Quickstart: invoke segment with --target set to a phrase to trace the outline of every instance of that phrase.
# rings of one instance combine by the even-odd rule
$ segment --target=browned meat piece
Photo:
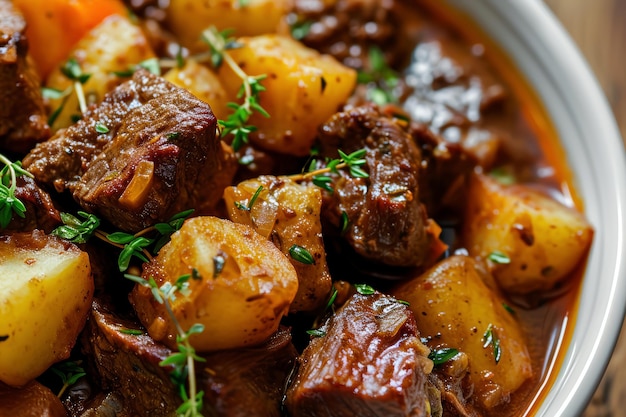
[[[366,169],[370,178],[355,178],[341,173],[342,177],[332,186],[337,190],[326,198],[327,217],[334,218],[337,225],[343,212],[347,214],[349,221],[348,228],[344,235],[356,252],[364,257],[384,264],[396,266],[421,266],[429,259],[431,238],[427,231],[428,223],[426,212],[419,198],[419,174],[421,158],[420,152],[409,133],[394,119],[383,116],[373,106],[363,106],[337,114],[321,127],[319,136],[322,156],[338,158],[337,149],[349,153],[366,148]]]
[[[308,46],[334,56],[346,65],[358,69],[369,69],[369,49],[374,47],[384,50],[391,65],[401,65],[412,48],[411,40],[406,37],[407,31],[399,28],[407,13],[403,9],[402,1],[392,0],[385,1],[375,0],[339,0],[335,1],[313,0],[295,0],[292,14],[288,16],[288,21],[297,37],[297,29],[311,25],[301,40]],[[413,6],[410,15],[416,14]]]
[[[35,229],[45,230],[48,233],[61,223],[60,213],[55,207],[49,194],[40,188],[33,179],[25,176],[17,177],[17,187],[14,195],[25,204],[26,210],[24,218],[14,216],[6,229],[20,231],[31,231]]]
[[[140,70],[128,81],[107,95],[99,106],[93,108],[76,124],[59,132],[47,142],[38,145],[24,160],[24,165],[39,182],[52,186],[58,191],[68,189],[79,203],[87,210],[103,217],[120,229],[135,232],[160,221],[165,221],[178,212],[194,207],[197,214],[211,214],[220,200],[224,188],[231,183],[237,164],[231,150],[216,137],[216,119],[209,106],[189,93],[146,71]],[[98,133],[96,126],[106,127],[107,133]]]
[[[136,322],[118,318],[100,301],[94,301],[92,313],[81,342],[84,350],[90,359],[91,373],[105,391],[112,392],[122,410],[118,410],[118,416],[122,417],[139,415],[170,416],[181,402],[169,378],[168,369],[157,364],[172,353],[170,349],[156,342],[147,335],[129,335],[119,331],[123,329],[140,329]],[[204,404],[205,415],[234,417],[241,416],[280,416],[280,406],[285,382],[293,367],[297,353],[291,342],[290,332],[286,329],[281,329],[264,344],[253,348],[218,352],[205,356],[206,362],[197,369],[198,389],[205,391]]]
[[[24,34],[26,26],[25,20],[21,14],[13,5],[11,1],[0,0],[0,146],[14,152],[25,153],[33,147],[35,143],[45,140],[50,134],[45,110],[40,90],[40,80],[27,54],[28,46],[27,40]]]
[[[429,351],[420,341],[414,318],[407,306],[388,296],[377,293],[370,295],[356,294],[332,317],[319,330],[325,334],[312,340],[299,359],[299,369],[286,394],[286,407],[291,417],[349,417],[356,416],[363,417],[426,416],[428,397],[426,386],[428,376],[433,366],[432,361],[427,358]]]
[[[8,387],[0,382],[0,417],[10,417],[14,416],[27,417],[67,417],[67,413],[61,402],[53,392],[48,388],[36,381],[32,381],[20,388]]]
[[[122,416],[141,415],[170,416],[177,407],[179,402],[174,386],[170,381],[167,369],[157,365],[170,354],[171,350],[164,346],[155,342],[147,335],[129,335],[119,331],[126,329],[137,329],[138,325],[129,320],[122,320],[112,314],[99,301],[94,300],[91,314],[81,342],[83,351],[87,354],[94,373],[91,373],[104,390],[112,391],[120,398],[126,412]]]
[[[419,180],[420,186],[420,199],[425,205],[430,216],[434,217],[452,213],[460,214],[464,206],[457,203],[464,200],[470,175],[476,166],[478,161],[458,143],[451,143],[436,135],[425,125],[412,123],[410,129],[411,135],[420,149],[422,155],[421,172]]]

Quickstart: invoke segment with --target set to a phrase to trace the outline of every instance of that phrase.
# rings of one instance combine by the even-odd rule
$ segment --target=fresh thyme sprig
[[[201,324],[195,324],[186,331],[182,328],[173,311],[171,303],[176,300],[176,294],[180,293],[185,296],[189,296],[189,279],[201,279],[201,277],[191,274],[182,275],[173,284],[167,282],[159,287],[153,278],[148,279],[125,273],[126,278],[140,285],[150,289],[156,301],[163,305],[174,325],[177,332],[177,344],[178,350],[159,363],[161,367],[174,367],[169,376],[176,387],[183,402],[176,411],[178,416],[200,416],[203,405],[204,392],[197,390],[195,367],[195,362],[205,362],[205,359],[197,355],[189,340],[192,335],[202,333],[205,327]]]
[[[66,361],[64,362],[56,363],[49,369],[60,378],[63,384],[57,395],[60,399],[67,389],[73,385],[82,377],[86,375],[85,370],[80,366],[82,361]]]
[[[15,192],[17,188],[17,178],[22,175],[33,178],[32,174],[23,169],[19,161],[14,162],[10,160],[5,156],[0,153],[0,163],[5,164],[0,173],[0,228],[5,229],[10,222],[14,214],[22,218],[25,217],[26,208],[22,201],[15,196]]]
[[[231,56],[227,51],[242,46],[230,37],[230,31],[218,31],[215,27],[211,27],[202,32],[202,38],[210,47],[212,65],[217,68],[224,63],[243,81],[236,99],[243,99],[243,103],[228,103],[228,107],[234,110],[225,120],[218,120],[222,138],[232,134],[233,138],[231,146],[236,151],[240,149],[242,145],[249,142],[249,135],[258,128],[248,124],[249,119],[255,111],[265,117],[270,117],[269,113],[260,105],[259,94],[266,90],[261,82],[267,75],[250,76],[244,71]]]
[[[92,235],[121,249],[118,259],[118,266],[121,273],[127,270],[133,257],[145,262],[149,261],[154,253],[158,253],[162,246],[168,241],[171,234],[180,229],[185,219],[192,214],[194,210],[187,210],[172,216],[167,222],[158,223],[135,234],[120,232],[107,233],[99,229],[100,221],[95,215],[80,211],[76,214],[84,219],[84,221],[70,214],[62,213],[61,218],[64,224],[53,230],[52,234],[75,243],[85,243]],[[153,238],[146,235],[157,234]]]
[[[81,365],[81,361],[67,361],[63,362],[55,363],[50,369],[54,374],[58,376],[63,384],[57,395],[58,398],[61,398],[67,389],[76,383],[79,379],[83,377],[87,374]]]
[[[87,106],[84,91],[82,86],[88,81],[92,74],[83,73],[79,63],[75,58],[70,58],[61,68],[62,74],[66,76],[69,80],[73,81],[73,88],[77,96],[81,113],[84,114],[87,110]]]
[[[381,105],[398,102],[398,95],[396,91],[400,78],[397,72],[390,68],[387,64],[383,53],[379,47],[372,47],[369,51],[368,56],[367,69],[359,71],[357,75],[357,83],[364,84],[368,87],[367,93],[368,99],[377,104]]]
[[[341,169],[347,168],[350,175],[356,178],[368,178],[369,174],[361,168],[366,164],[365,154],[366,155],[366,149],[361,149],[348,154],[338,149],[338,152],[340,157],[336,159],[332,159],[326,162],[325,168],[315,169],[316,160],[312,161],[309,168],[309,172],[302,173],[289,176],[293,181],[300,181],[311,180],[317,186],[327,191],[332,193],[333,189],[331,185],[333,178],[327,174],[331,173],[338,174]]]

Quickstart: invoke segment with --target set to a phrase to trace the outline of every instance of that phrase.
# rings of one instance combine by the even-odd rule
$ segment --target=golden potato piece
[[[197,323],[205,325],[205,331],[190,337],[190,343],[199,351],[210,351],[255,345],[264,341],[277,330],[281,318],[288,311],[298,289],[297,273],[286,257],[270,242],[249,227],[214,217],[196,217],[186,221],[180,230],[172,235],[171,240],[150,263],[145,265],[142,275],[145,279],[154,278],[159,287],[168,282],[173,283],[182,275],[191,274],[188,296],[178,294],[172,304],[172,309],[177,320],[185,331]],[[138,285],[130,293],[130,299],[141,321],[154,339],[175,347],[176,330],[163,305],[155,300],[149,288]]]
[[[94,288],[88,255],[72,244],[37,231],[30,233],[22,233],[0,237],[0,282],[3,289],[0,294],[0,381],[13,386],[20,386],[37,377],[55,362],[68,358],[77,337],[85,322],[91,304]]]
[[[106,93],[128,78],[117,76],[116,73],[127,71],[135,65],[155,56],[147,40],[140,27],[134,24],[125,16],[114,15],[109,17],[85,35],[72,50],[64,63],[71,58],[76,59],[83,74],[92,74],[83,86],[84,94],[88,103],[99,103]],[[51,100],[50,105],[52,112],[63,106],[53,125],[54,130],[71,125],[73,116],[81,114],[76,91],[63,98]],[[46,82],[47,87],[63,91],[71,87],[73,82],[64,75],[59,67],[52,71]]]
[[[523,185],[504,186],[488,176],[476,174],[471,179],[466,210],[463,240],[469,254],[486,260],[493,275],[504,290],[511,293],[527,293],[554,288],[555,284],[567,277],[583,260],[589,249],[593,235],[593,229],[581,213]],[[499,259],[491,254],[502,254]]]
[[[301,185],[286,178],[279,178],[268,176],[263,176],[256,179],[247,180],[234,187],[229,187],[223,192],[229,217],[232,221],[253,227],[257,232],[269,239],[289,258],[297,273],[299,282],[298,292],[289,311],[314,311],[325,304],[330,294],[332,283],[326,260],[320,216],[322,201],[321,192],[318,187]],[[294,259],[289,253],[295,246],[307,251],[311,256],[312,262],[304,262]],[[252,200],[251,208],[247,209]]]
[[[181,68],[174,68],[163,75],[163,78],[175,85],[188,90],[198,98],[210,105],[211,108],[218,120],[225,120],[230,111],[227,106],[228,100],[226,93],[215,73],[210,69],[191,58],[185,60],[185,65]]]
[[[316,136],[318,126],[327,120],[348,99],[356,84],[356,72],[340,63],[330,56],[321,54],[288,37],[267,35],[237,39],[242,47],[230,50],[230,54],[249,76],[268,75],[261,83],[267,89],[259,94],[260,104],[269,114],[269,118],[255,112],[250,119],[250,123],[259,129],[250,135],[251,140],[260,147],[278,152],[300,156],[307,155]],[[222,65],[218,74],[227,92],[233,101],[243,82],[227,65]]]
[[[498,295],[487,287],[478,271],[474,259],[463,256],[453,256],[442,261],[422,275],[401,284],[391,292],[393,296],[408,302],[415,315],[417,326],[422,336],[430,339],[428,346],[432,349],[455,348],[469,356],[469,377],[481,406],[488,409],[497,406],[507,399],[509,394],[518,389],[532,374],[531,361],[522,332],[513,315],[507,311]],[[492,338],[491,343],[486,340],[490,334]]]
[[[283,18],[290,10],[291,0],[248,0],[244,6],[240,0],[170,0],[167,12],[167,22],[169,27],[183,45],[193,52],[197,52],[206,48],[201,39],[201,32],[213,25],[219,30],[233,30],[235,36],[253,36],[265,34],[276,33],[280,26]]]

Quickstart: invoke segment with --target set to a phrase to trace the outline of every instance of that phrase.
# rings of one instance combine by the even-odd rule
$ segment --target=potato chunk
[[[190,274],[194,277],[190,282],[188,295],[178,294],[172,305],[173,312],[183,329],[188,330],[195,322],[205,325],[204,332],[191,337],[190,342],[199,351],[210,351],[255,345],[264,341],[277,330],[281,317],[286,314],[298,288],[298,282],[295,270],[286,257],[271,243],[249,227],[214,217],[196,217],[186,221],[180,230],[172,235],[171,241],[162,248],[157,257],[145,265],[142,275],[145,279],[153,278],[160,287],[167,282],[174,283],[181,275]],[[176,330],[163,305],[155,300],[149,288],[137,285],[130,294],[130,299],[141,321],[154,339],[175,348]]]
[[[218,120],[224,120],[230,112],[227,107],[228,101],[227,95],[216,74],[206,66],[202,65],[192,58],[185,60],[185,66],[181,68],[174,68],[163,75],[163,78],[175,85],[189,91],[198,98],[209,104],[213,112]]]
[[[124,72],[145,60],[154,57],[154,53],[140,27],[134,24],[125,16],[114,15],[109,17],[85,35],[75,46],[62,64],[71,58],[75,58],[79,65],[82,72],[91,75],[83,86],[84,93],[88,103],[99,103],[106,93],[127,79],[116,74],[120,72]],[[52,127],[56,130],[71,125],[73,116],[81,113],[79,107],[77,94],[73,92],[68,96],[50,101],[50,106],[53,111],[63,106]],[[46,86],[62,91],[70,88],[73,82],[64,75],[59,67],[53,70],[47,80]]]
[[[291,311],[313,311],[324,305],[328,298],[332,284],[326,260],[326,255],[323,242],[320,216],[322,201],[321,192],[318,187],[301,185],[286,178],[279,178],[268,176],[263,176],[256,179],[247,180],[234,187],[228,187],[224,193],[229,218],[235,222],[251,226],[259,233],[272,241],[290,260],[298,275],[299,285],[297,296],[291,306]],[[295,246],[304,249],[312,256],[312,262],[303,262],[295,259],[289,254]],[[256,198],[253,197],[259,190]]]
[[[74,245],[36,231],[31,233],[21,233],[2,237],[0,244],[0,282],[3,289],[0,294],[0,381],[13,386],[20,386],[37,377],[53,363],[68,358],[77,337],[85,322],[91,304],[94,288],[88,255]]]
[[[307,155],[316,136],[318,126],[329,118],[347,99],[354,89],[356,82],[356,72],[340,63],[328,55],[322,55],[315,51],[290,38],[272,35],[237,39],[243,46],[229,51],[234,60],[251,76],[268,75],[261,83],[267,90],[260,93],[260,104],[270,115],[269,119],[255,112],[249,122],[259,129],[250,135],[252,141],[260,147],[278,152],[300,156]],[[242,84],[241,79],[226,65],[222,65],[219,74],[227,94],[234,99]]]
[[[593,235],[593,229],[581,213],[523,185],[505,186],[487,176],[475,174],[470,183],[463,235],[464,243],[471,255],[487,260],[490,270],[502,288],[508,292],[521,294],[551,289],[560,281],[567,277],[582,261],[589,249]],[[500,253],[505,255],[500,262],[490,254]]]
[[[280,26],[282,19],[289,11],[291,4],[291,0],[248,0],[244,6],[241,0],[207,0],[203,1],[191,0],[170,0],[167,12],[167,22],[171,30],[184,46],[188,47],[194,53],[206,47],[201,40],[201,32],[213,25],[219,30],[231,29],[236,36],[253,36],[265,34],[276,33]]]
[[[422,336],[430,339],[428,346],[434,350],[442,348],[455,348],[469,356],[469,379],[474,388],[480,406],[488,409],[497,406],[507,399],[509,394],[518,389],[532,374],[531,361],[522,332],[513,315],[506,310],[500,297],[485,284],[472,258],[461,256],[453,256],[441,262],[422,275],[401,284],[392,292],[394,296],[409,303],[417,321],[417,326]],[[486,339],[490,333],[493,338],[490,344]],[[499,350],[494,348],[499,342]]]

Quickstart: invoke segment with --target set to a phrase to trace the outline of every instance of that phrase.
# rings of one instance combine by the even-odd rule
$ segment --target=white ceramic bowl
[[[511,58],[538,94],[557,130],[566,153],[579,192],[585,204],[585,212],[596,232],[584,278],[579,308],[575,320],[574,333],[556,380],[543,400],[536,415],[548,417],[570,417],[582,414],[597,386],[609,361],[620,331],[626,306],[625,224],[626,206],[626,161],[623,143],[609,107],[591,71],[572,41],[547,7],[539,0],[446,0],[454,7],[471,16],[478,24]]]

